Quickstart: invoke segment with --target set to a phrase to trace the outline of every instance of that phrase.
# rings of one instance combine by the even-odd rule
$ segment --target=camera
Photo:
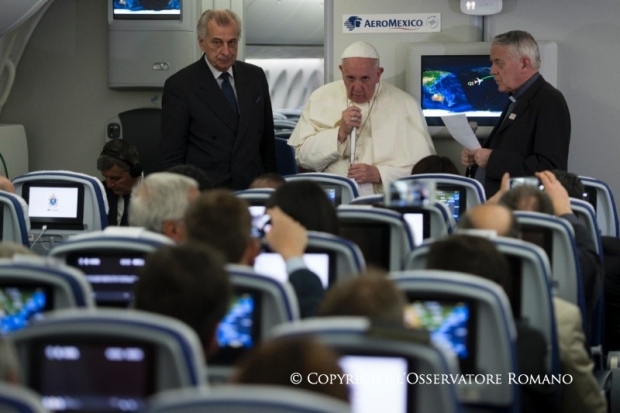
[[[265,213],[265,206],[250,206],[249,208],[252,219],[252,238],[263,238],[266,233],[270,230],[271,226],[271,220],[269,215]]]
[[[510,179],[510,188],[512,188],[516,186],[523,185],[537,186],[540,190],[543,190],[544,188],[539,179],[539,178],[533,176],[530,176],[526,177],[515,177]]]

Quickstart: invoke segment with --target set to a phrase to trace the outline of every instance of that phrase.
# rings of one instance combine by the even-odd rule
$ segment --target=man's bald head
[[[472,229],[495,230],[498,236],[505,236],[515,238],[519,238],[519,225],[511,210],[504,205],[488,203],[479,205],[467,210],[464,216],[460,220],[458,225],[459,229]]]

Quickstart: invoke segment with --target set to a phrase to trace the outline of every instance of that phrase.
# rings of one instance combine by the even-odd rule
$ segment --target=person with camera
[[[585,298],[587,314],[586,325],[590,325],[592,321],[592,315],[599,298],[602,284],[604,280],[604,271],[602,262],[596,248],[595,241],[585,226],[572,211],[569,194],[562,184],[556,177],[552,171],[544,171],[534,173],[539,180],[536,185],[521,185],[510,188],[510,177],[507,172],[503,177],[501,188],[498,192],[499,197],[494,196],[490,200],[491,202],[495,200],[513,210],[523,210],[544,213],[557,216],[568,221],[573,229],[581,271],[581,276]]]
[[[201,194],[187,209],[184,220],[187,231],[187,242],[195,242],[207,244],[223,253],[228,263],[251,267],[261,250],[261,241],[252,237],[252,218],[246,201],[227,189],[217,188]],[[305,227],[275,206],[266,210],[270,216],[269,231],[265,231],[265,240],[271,250],[281,255],[285,262],[288,279],[297,296],[301,318],[314,316],[324,294],[323,286],[317,274],[308,269],[302,257],[307,244],[308,235]]]
[[[581,265],[585,289],[592,290],[588,285],[594,282],[602,282],[602,266],[594,249],[593,241],[589,233],[570,208],[570,198],[561,181],[550,171],[542,171],[531,177],[536,180],[534,185],[521,185],[511,188],[510,183],[511,179],[508,173],[503,174],[499,191],[484,204],[468,209],[459,222],[459,229],[488,229],[497,230],[498,235],[519,238],[520,227],[511,210],[529,210],[558,216],[569,221],[575,232],[575,238]],[[607,410],[606,401],[593,374],[594,364],[590,357],[588,350],[589,346],[582,325],[581,312],[577,306],[554,296],[553,301],[562,371],[573,378],[574,382],[561,393],[561,412],[603,412]],[[586,296],[586,301],[594,299]]]

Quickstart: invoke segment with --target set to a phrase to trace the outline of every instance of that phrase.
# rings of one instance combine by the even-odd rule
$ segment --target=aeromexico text
[[[386,19],[384,20],[366,20],[363,27],[420,27],[424,26],[424,21],[417,19]]]
[[[558,374],[536,375],[519,374],[510,372],[505,374],[430,374],[404,373],[400,375],[364,374],[327,374],[309,373],[307,379],[309,384],[376,384],[380,383],[397,384],[428,385],[443,385],[447,384],[464,385],[484,384],[499,385],[503,384],[506,375],[507,375],[508,384],[522,385],[529,384],[561,384],[568,385],[572,383],[574,378],[569,374]]]

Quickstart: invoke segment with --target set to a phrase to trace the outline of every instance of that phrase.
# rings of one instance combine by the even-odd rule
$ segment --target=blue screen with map
[[[422,79],[421,102],[422,110],[429,126],[442,126],[443,122],[439,116],[460,113],[465,113],[469,121],[475,121],[480,126],[493,126],[497,121],[504,107],[508,101],[508,94],[499,91],[490,70],[491,64],[488,55],[427,55],[421,57],[421,73]]]
[[[217,329],[216,336],[219,348],[216,354],[209,360],[210,364],[219,365],[231,365],[246,351],[256,346],[260,340],[261,334],[260,326],[261,324],[261,296],[259,292],[251,288],[236,286],[229,307],[229,311],[221,321]]]
[[[234,296],[228,313],[221,322],[217,330],[217,339],[220,347],[230,346],[236,348],[244,347],[249,348],[254,346],[255,337],[253,337],[255,304],[255,297],[249,293],[241,293]]]
[[[181,19],[181,0],[112,0],[113,4],[113,13],[114,19]]]
[[[0,286],[0,307],[2,310],[0,317],[0,332],[4,334],[24,328],[30,323],[32,319],[51,309],[52,294],[51,288],[39,286],[14,284],[10,285]]]
[[[425,329],[431,333],[431,340],[437,345],[451,350],[458,356],[462,370],[467,372],[471,370],[475,364],[475,307],[471,301],[456,299],[435,299],[415,297],[408,294],[409,303],[405,309],[405,322],[408,327]]]

